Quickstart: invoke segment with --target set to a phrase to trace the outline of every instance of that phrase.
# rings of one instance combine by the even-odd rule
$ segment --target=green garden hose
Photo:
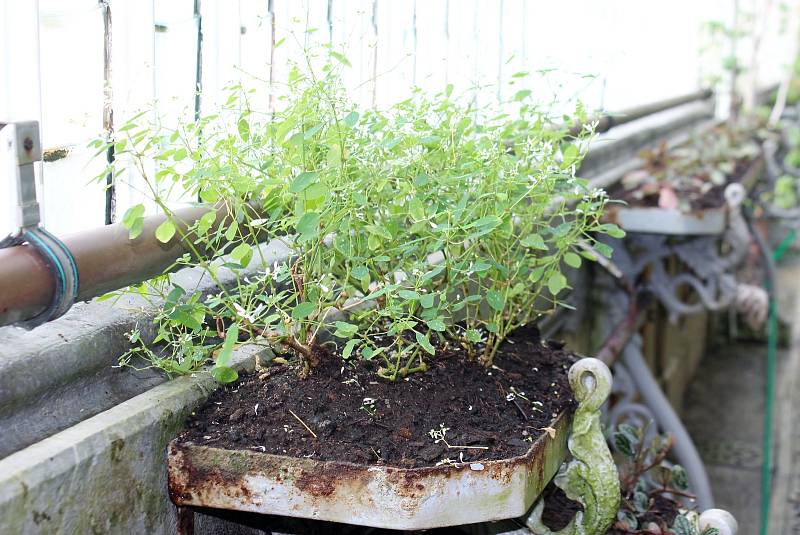
[[[775,297],[775,274],[774,263],[780,260],[785,253],[796,239],[796,232],[793,228],[782,241],[770,256],[768,247],[759,233],[753,232],[756,240],[765,257],[767,274],[765,278],[766,288],[768,294],[767,351],[763,444],[763,455],[761,485],[760,535],[768,535],[771,483],[772,461],[772,417],[774,401],[774,380],[777,354],[778,321]]]

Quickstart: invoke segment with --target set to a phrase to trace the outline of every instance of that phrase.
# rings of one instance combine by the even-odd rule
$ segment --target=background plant
[[[338,340],[342,358],[381,359],[380,375],[391,380],[423,369],[439,347],[458,342],[488,366],[508,333],[552,309],[568,285],[562,265],[577,267],[596,253],[610,254],[608,247],[594,241],[595,233],[623,234],[617,227],[599,222],[606,197],[575,175],[592,133],[590,126],[574,137],[568,127],[586,116],[578,106],[575,117],[553,118],[534,101],[530,90],[519,90],[502,111],[476,108],[454,96],[452,86],[432,97],[417,90],[406,100],[385,111],[354,109],[339,82],[338,70],[348,66],[346,57],[327,49],[321,68],[312,66],[319,58],[309,52],[306,65],[292,67],[279,112],[263,113],[250,108],[250,93],[237,86],[220,113],[172,128],[148,124],[144,114],[122,126],[114,143],[118,160],[106,170],[122,181],[128,160],[142,176],[150,199],[169,217],[155,232],[161,242],[180,238],[190,251],[177,264],[198,267],[216,282],[218,293],[210,296],[163,284],[144,284],[133,291],[165,300],[156,339],[170,349],[160,356],[140,342],[126,357],[137,354],[170,373],[193,371],[216,350],[215,376],[227,382],[237,376],[227,365],[235,342],[261,340],[288,349],[299,357],[306,375],[329,350],[326,331]],[[219,222],[211,209],[195,223],[180,222],[167,199],[176,193],[226,210],[229,216]],[[269,265],[257,243],[272,239],[283,240],[293,252],[289,262]],[[136,204],[122,218],[133,239],[141,232],[145,206]],[[230,270],[236,281],[232,286],[221,284],[220,270]],[[100,153],[108,147],[104,141],[96,141]],[[149,161],[156,162],[156,172],[148,172]]]
[[[691,514],[683,510],[680,499],[694,497],[688,493],[688,477],[682,466],[665,461],[673,443],[672,436],[648,433],[648,427],[638,428],[622,423],[613,433],[613,442],[616,450],[624,459],[618,466],[622,499],[616,522],[610,533],[658,533],[680,535],[698,535],[698,531],[691,520]],[[706,528],[700,535],[719,535],[717,528]]]
[[[634,198],[641,199],[655,197],[660,207],[690,211],[693,202],[708,194],[711,190],[725,186],[732,179],[744,172],[746,165],[762,154],[758,137],[760,125],[754,123],[756,117],[746,117],[736,122],[722,124],[708,131],[695,134],[683,145],[670,149],[665,142],[655,149],[642,151],[641,156],[645,164],[640,168],[625,175],[622,180],[623,187],[633,192]]]

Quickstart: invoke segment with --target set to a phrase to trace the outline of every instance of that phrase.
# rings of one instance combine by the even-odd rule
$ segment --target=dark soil
[[[566,527],[577,512],[584,509],[580,503],[570,500],[563,491],[552,482],[545,489],[542,495],[545,501],[545,506],[542,512],[542,523],[552,531],[558,531]]]
[[[296,367],[276,364],[260,374],[244,375],[237,383],[217,390],[207,403],[193,415],[182,439],[199,444],[231,449],[251,449],[280,455],[404,467],[432,466],[445,459],[466,462],[507,458],[524,454],[561,411],[572,410],[574,404],[567,378],[567,370],[576,359],[559,344],[541,342],[534,327],[518,331],[501,348],[491,370],[465,358],[465,352],[461,348],[440,351],[429,365],[429,370],[394,382],[380,379],[376,373],[379,362],[346,362],[335,356],[326,357],[307,379],[299,379]],[[448,427],[444,440],[452,446],[479,446],[483,448],[448,448],[444,441],[435,442],[429,432]],[[512,388],[521,395],[512,396]]]

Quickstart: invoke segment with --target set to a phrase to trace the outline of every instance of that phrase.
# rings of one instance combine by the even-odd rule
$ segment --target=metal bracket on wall
[[[42,153],[38,122],[34,121],[12,123],[0,123],[0,129],[10,128],[12,132],[8,142],[8,149],[15,164],[13,173],[17,194],[17,205],[16,232],[0,240],[0,249],[25,244],[36,249],[55,281],[53,296],[48,306],[36,316],[18,324],[25,328],[32,328],[63,315],[74,303],[78,294],[79,281],[77,265],[69,249],[57,238],[40,226],[40,211],[36,196],[34,163],[42,159]]]
[[[8,150],[16,164],[14,168],[14,179],[17,196],[17,215],[16,222],[19,229],[36,228],[40,222],[40,211],[36,196],[34,163],[42,158],[38,121],[33,121],[12,123],[0,123],[0,130],[11,129],[11,134],[8,139]]]

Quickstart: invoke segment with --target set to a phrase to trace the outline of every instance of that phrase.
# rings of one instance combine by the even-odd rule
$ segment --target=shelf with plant
[[[654,207],[688,213],[724,207],[725,203],[724,191],[727,185],[738,182],[749,188],[756,177],[754,167],[760,162],[761,140],[767,131],[751,116],[734,122],[725,122],[692,133],[684,143],[671,147],[664,141],[657,147],[643,151],[640,156],[644,164],[639,168],[624,175],[618,188],[612,192],[612,196],[625,201],[633,207]]]
[[[250,106],[252,93],[235,87],[221,113],[173,128],[151,127],[142,115],[120,129],[112,173],[123,178],[127,159],[144,179],[151,201],[170,217],[155,233],[162,242],[180,238],[191,250],[177,264],[199,268],[215,281],[223,269],[235,275],[236,282],[207,297],[170,284],[167,275],[130,290],[163,300],[155,344],[144,344],[133,332],[133,348],[121,358],[124,365],[144,360],[170,374],[193,373],[212,361],[211,373],[226,386],[190,421],[181,443],[309,459],[405,468],[478,466],[498,460],[558,450],[545,471],[551,475],[564,456],[570,415],[574,407],[566,370],[577,359],[559,345],[541,340],[534,323],[555,309],[570,286],[563,270],[612,252],[595,238],[598,234],[624,235],[615,225],[600,222],[607,196],[575,175],[593,132],[590,126],[576,136],[563,125],[586,119],[579,105],[571,120],[555,119],[522,88],[501,111],[479,107],[454,95],[452,86],[432,97],[418,90],[388,110],[359,110],[349,101],[336,73],[347,60],[330,51],[332,63],[292,68],[277,112],[261,113]],[[228,365],[235,345],[267,344],[277,355],[256,374],[241,377]],[[211,209],[195,223],[177,221],[168,198],[174,189],[210,205],[224,205],[231,216],[219,222]],[[267,240],[281,240],[293,252],[286,263],[267,264],[257,245]],[[144,213],[143,204],[130,208],[123,219],[134,238]]]

